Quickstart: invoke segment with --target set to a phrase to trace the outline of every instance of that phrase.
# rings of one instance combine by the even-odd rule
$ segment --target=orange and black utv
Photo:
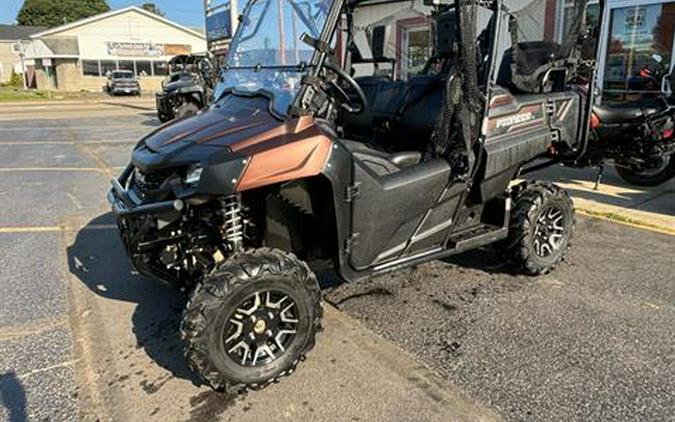
[[[251,0],[244,10],[211,106],[192,117],[170,122],[144,137],[133,150],[132,160],[108,193],[128,255],[139,272],[169,282],[190,293],[180,328],[189,365],[213,388],[233,391],[264,386],[292,372],[313,346],[322,321],[322,297],[315,274],[318,263],[330,262],[343,281],[353,282],[496,243],[518,270],[534,275],[550,272],[563,260],[574,228],[574,208],[568,194],[551,183],[512,183],[521,175],[539,166],[539,158],[568,160],[584,151],[589,127],[594,63],[581,63],[578,40],[583,39],[586,0],[520,1],[524,7],[508,7],[503,1]]]

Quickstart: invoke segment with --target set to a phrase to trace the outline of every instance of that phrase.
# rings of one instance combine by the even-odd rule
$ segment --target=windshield
[[[131,72],[113,72],[112,74],[112,78],[115,79],[122,79],[133,78],[133,73]]]
[[[302,78],[308,70],[304,65],[309,64],[315,49],[300,40],[304,33],[318,40],[324,28],[333,0],[251,0],[245,11],[236,35],[231,44],[227,59],[227,67],[216,90],[216,99],[224,92],[230,90],[247,93],[259,93],[264,92],[272,97],[272,108],[279,114],[284,115],[299,89]]]

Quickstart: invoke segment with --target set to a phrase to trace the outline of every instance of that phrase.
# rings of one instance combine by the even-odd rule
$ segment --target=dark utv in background
[[[105,89],[109,94],[114,95],[124,94],[129,95],[134,95],[141,96],[141,91],[140,84],[133,71],[119,70],[121,71],[113,71],[108,74]]]
[[[166,122],[176,118],[180,118],[192,115],[207,105],[213,92],[213,68],[209,57],[205,55],[181,55],[173,58],[169,63],[169,75],[163,83],[163,90],[156,97],[158,117],[161,122]]]

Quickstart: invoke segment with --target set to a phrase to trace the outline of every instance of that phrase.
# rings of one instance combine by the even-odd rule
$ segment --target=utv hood
[[[246,158],[257,153],[308,138],[324,134],[311,118],[296,118],[281,120],[274,118],[269,112],[269,100],[263,97],[244,97],[231,95],[198,115],[184,119],[174,121],[162,126],[142,139],[133,154],[133,164],[142,171],[149,172],[198,163],[206,165],[228,161],[236,157]]]
[[[171,93],[181,89],[193,87],[198,85],[197,78],[192,76],[186,75],[175,81],[166,84],[163,89],[164,93]]]

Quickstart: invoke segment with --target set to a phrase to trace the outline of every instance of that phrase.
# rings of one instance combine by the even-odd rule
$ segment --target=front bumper
[[[107,197],[108,201],[111,205],[113,213],[120,217],[128,217],[157,214],[164,214],[168,212],[179,212],[183,207],[182,201],[176,200],[163,201],[149,204],[137,204],[132,198],[129,193],[124,187],[127,183],[133,171],[133,166],[129,165],[119,178],[112,179],[110,188],[107,193]]]
[[[159,92],[156,96],[156,103],[158,115],[163,116],[172,120],[175,116],[174,115],[173,103],[171,99],[173,94],[163,94],[165,93],[159,94]]]
[[[114,86],[111,90],[112,95],[113,94],[129,94],[138,95],[140,92],[140,87],[120,87]]]

